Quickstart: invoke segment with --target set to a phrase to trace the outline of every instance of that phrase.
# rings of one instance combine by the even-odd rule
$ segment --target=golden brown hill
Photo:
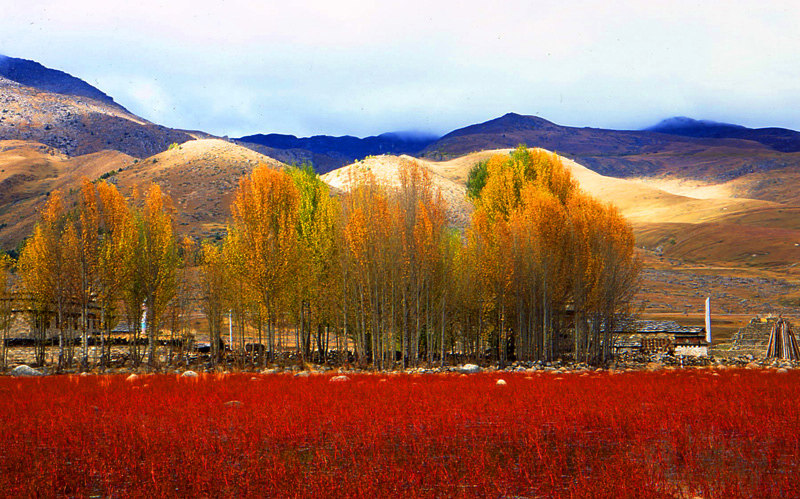
[[[383,155],[370,157],[322,175],[322,180],[335,189],[347,191],[355,180],[362,174],[369,172],[374,175],[377,182],[388,186],[400,186],[400,170],[404,163],[415,162],[427,170],[434,188],[439,189],[448,207],[448,216],[450,223],[456,226],[463,227],[467,224],[472,208],[471,202],[467,199],[465,183],[456,181],[442,174],[439,170],[441,164],[406,156]]]
[[[197,237],[208,237],[220,233],[230,214],[230,203],[239,178],[250,173],[259,163],[278,168],[286,165],[278,161],[236,144],[219,139],[204,139],[190,141],[129,166],[112,178],[123,193],[129,194],[133,187],[142,188],[152,182],[159,184],[172,198],[178,212],[179,232]]]
[[[71,158],[50,147],[39,143],[12,140],[0,141],[0,249],[12,249],[31,232],[38,216],[38,210],[51,190],[59,189],[66,193],[79,187],[82,176],[94,179],[109,171],[116,170],[133,161],[132,157],[117,151],[104,151]]]
[[[13,249],[31,232],[38,216],[38,210],[51,190],[59,189],[65,194],[68,206],[74,205],[82,177],[97,181],[102,175],[117,186],[128,196],[135,187],[143,191],[150,182],[158,183],[173,199],[178,211],[179,232],[199,237],[207,237],[219,232],[228,219],[230,198],[239,178],[261,163],[280,168],[282,163],[232,143],[217,139],[206,139],[189,141],[145,160],[140,160],[116,151],[106,151],[70,158],[43,144],[20,141],[0,141],[0,248]]]
[[[639,245],[667,256],[698,262],[740,265],[785,265],[800,256],[800,248],[793,245],[800,240],[800,207],[772,201],[734,197],[734,190],[728,186],[684,184],[680,190],[666,181],[660,189],[659,183],[651,180],[621,179],[601,175],[567,158],[562,159],[582,188],[593,196],[616,205],[634,226]],[[465,197],[465,186],[469,171],[477,163],[495,154],[509,154],[510,148],[474,153],[444,162],[416,160],[430,171],[434,184],[441,188],[452,211],[451,218],[461,225],[466,225],[472,205]],[[371,170],[381,182],[398,184],[398,167],[404,161],[412,161],[411,157],[378,156],[323,175],[323,179],[334,187],[346,189],[352,171]]]

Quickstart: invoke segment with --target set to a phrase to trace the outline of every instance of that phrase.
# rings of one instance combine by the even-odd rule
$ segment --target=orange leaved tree
[[[236,251],[242,255],[241,267],[237,273],[249,286],[261,307],[265,310],[267,318],[267,338],[270,356],[274,355],[275,328],[278,315],[288,307],[295,287],[298,270],[298,236],[297,231],[299,199],[299,193],[292,179],[285,171],[273,169],[265,165],[260,165],[249,175],[240,179],[232,206],[232,218],[227,231]]]

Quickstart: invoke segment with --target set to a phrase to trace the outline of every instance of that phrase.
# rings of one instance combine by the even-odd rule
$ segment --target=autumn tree
[[[355,352],[360,362],[367,362],[375,353],[374,342],[376,330],[381,329],[383,288],[387,282],[384,261],[381,257],[393,234],[391,219],[390,201],[386,187],[378,184],[372,172],[356,172],[351,179],[351,189],[343,199],[343,241],[345,260],[344,287],[342,312],[344,316],[343,323],[345,334],[351,338],[355,345]]]
[[[228,290],[230,283],[225,261],[222,250],[218,246],[206,241],[201,246],[201,267],[199,279],[200,287],[199,291],[200,307],[208,322],[212,362],[219,362],[221,355],[220,346],[222,331],[223,316],[227,308],[227,303],[229,295]]]
[[[14,305],[12,290],[11,275],[12,268],[14,263],[11,257],[5,253],[0,253],[0,371],[5,370],[6,366],[7,350],[6,345],[12,322]]]
[[[168,362],[171,363],[176,342],[180,344],[180,351],[182,357],[185,352],[185,348],[190,341],[191,337],[189,333],[190,325],[190,316],[193,311],[193,303],[196,296],[196,274],[194,270],[198,263],[197,246],[191,238],[184,236],[178,245],[178,261],[175,279],[175,291],[172,298],[168,303],[166,313],[168,326],[170,333],[170,351]]]
[[[135,258],[136,266],[135,270],[141,283],[146,313],[146,332],[148,343],[147,357],[149,365],[156,365],[156,348],[162,316],[167,306],[172,299],[176,289],[176,271],[178,264],[177,243],[173,228],[173,217],[171,211],[171,201],[168,196],[164,195],[157,184],[151,184],[138,217],[138,241]]]
[[[558,341],[570,318],[567,310],[572,307],[575,358],[596,362],[602,361],[610,351],[610,336],[616,315],[625,308],[636,288],[639,267],[633,251],[633,236],[630,227],[614,208],[598,202],[581,191],[560,158],[543,150],[530,150],[521,146],[508,155],[495,155],[485,162],[486,173],[467,234],[468,254],[473,255],[475,276],[494,317],[491,337],[501,364],[509,351],[514,350],[519,358],[551,359],[564,348]],[[478,327],[482,329],[482,315]]]
[[[343,312],[345,316],[350,312],[352,319],[343,321],[349,327],[352,323],[353,337],[361,360],[371,360],[378,368],[395,361],[396,352],[400,352],[402,362],[418,363],[422,357],[432,363],[439,337],[437,324],[446,317],[441,308],[447,287],[445,266],[451,261],[442,256],[445,249],[446,209],[442,196],[434,187],[428,172],[413,160],[400,165],[398,172],[398,185],[386,185],[379,183],[371,172],[351,172],[350,190],[343,198],[343,224],[346,265],[343,270],[347,276]]]
[[[100,309],[101,350],[100,355],[101,366],[105,367],[109,359],[109,341],[112,327],[121,316],[119,303],[123,301],[129,328],[138,328],[140,321],[142,294],[135,275],[135,258],[137,249],[138,235],[134,215],[127,201],[114,185],[106,182],[101,182],[96,186],[100,207],[100,238],[97,251],[96,302]]]
[[[298,260],[301,264],[297,273],[296,299],[299,310],[298,319],[300,324],[298,346],[303,360],[310,356],[312,335],[315,339],[316,347],[322,359],[326,358],[330,327],[335,323],[338,302],[339,278],[337,236],[339,216],[339,207],[331,195],[328,187],[313,170],[309,165],[291,168],[288,171],[297,189],[299,198],[297,218]]]
[[[33,233],[26,241],[20,254],[19,267],[23,288],[30,298],[34,311],[33,316],[34,328],[37,341],[37,363],[44,363],[44,341],[49,323],[49,315],[51,310],[55,312],[59,343],[58,369],[66,366],[67,326],[66,316],[69,299],[69,290],[68,281],[62,278],[66,270],[62,240],[66,221],[61,192],[56,190],[51,193],[47,202],[41,212],[41,219],[34,229]]]
[[[81,361],[84,367],[89,366],[88,351],[89,314],[90,305],[96,302],[99,284],[100,244],[100,216],[97,192],[94,184],[84,177],[81,182],[81,190],[78,219],[77,247],[68,251],[73,252],[72,265],[76,266],[73,271],[74,275],[75,291],[74,295],[80,308],[80,325],[82,350]]]
[[[267,331],[270,355],[274,354],[275,326],[279,312],[285,311],[290,302],[298,269],[298,235],[297,231],[299,200],[299,193],[292,178],[285,171],[272,169],[262,164],[249,175],[241,179],[232,204],[232,217],[228,232],[236,252],[244,256],[236,273],[245,281],[256,297],[258,304],[266,311]]]

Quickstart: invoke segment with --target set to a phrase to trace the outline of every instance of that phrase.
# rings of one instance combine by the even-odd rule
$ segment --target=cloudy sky
[[[366,136],[387,131],[417,130],[438,133],[512,112],[538,115],[560,124],[620,128],[642,128],[666,117],[680,115],[759,126],[800,127],[800,6],[794,1],[744,0],[700,1],[520,1],[490,2],[418,0],[390,1],[254,1],[143,0],[127,1],[0,0],[0,53],[33,60],[78,76],[109,94],[133,112],[161,124],[233,136],[261,132]]]

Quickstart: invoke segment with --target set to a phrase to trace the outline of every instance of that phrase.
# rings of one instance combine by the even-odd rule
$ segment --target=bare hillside
[[[95,179],[107,172],[121,168],[135,160],[130,156],[117,151],[103,151],[70,158],[59,151],[40,143],[13,140],[0,142],[0,249],[12,249],[31,232],[38,216],[38,210],[52,190],[59,189],[66,194],[79,188],[82,177]]]
[[[633,225],[640,246],[662,255],[699,262],[771,266],[789,264],[800,255],[800,248],[794,244],[800,241],[800,207],[780,202],[735,197],[736,191],[728,185],[686,182],[682,184],[638,179],[622,179],[601,175],[567,158],[561,158],[584,190],[597,198],[615,205]],[[477,163],[495,154],[509,154],[510,148],[472,153],[452,160],[440,162],[415,160],[430,171],[435,184],[441,188],[450,207],[452,219],[462,226],[467,224],[472,207],[465,194],[465,186],[469,171]],[[404,161],[412,161],[411,157],[379,156],[338,169],[323,176],[324,180],[336,188],[347,189],[353,171],[371,170],[381,182],[396,186],[399,182],[398,167]]]
[[[38,217],[38,211],[52,190],[59,189],[65,194],[69,208],[74,206],[82,177],[94,180],[103,177],[116,184],[124,194],[129,195],[134,187],[143,190],[152,182],[159,184],[173,199],[178,211],[178,228],[181,233],[206,238],[219,233],[227,220],[232,192],[238,184],[238,179],[260,164],[279,167],[284,164],[245,148],[219,139],[205,139],[189,141],[150,158],[140,160],[116,151],[105,151],[74,157],[69,157],[43,144],[23,141],[0,141],[0,248],[9,249],[16,247],[31,231]]]
[[[220,233],[230,214],[230,203],[239,178],[250,173],[257,165],[264,164],[277,168],[285,164],[246,148],[220,139],[204,139],[190,141],[144,160],[138,161],[112,177],[112,181],[127,195],[133,187],[142,188],[153,182],[159,184],[172,198],[178,211],[179,232],[199,237],[208,237]]]
[[[371,172],[379,183],[389,186],[396,187],[400,185],[400,168],[405,163],[414,161],[429,172],[432,183],[441,193],[448,207],[448,218],[453,225],[464,227],[467,223],[473,207],[466,196],[465,183],[455,181],[441,174],[438,170],[439,164],[430,161],[420,160],[405,155],[401,156],[382,155],[375,157],[370,157],[347,166],[337,169],[322,176],[322,179],[332,187],[336,189],[347,191],[360,173]]]

